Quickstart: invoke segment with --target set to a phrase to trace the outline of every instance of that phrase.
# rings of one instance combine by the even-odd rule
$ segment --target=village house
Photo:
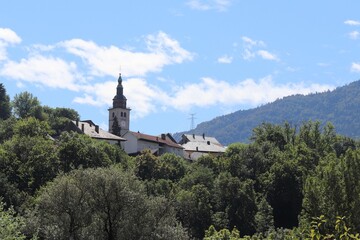
[[[136,132],[128,131],[130,132],[125,133],[123,137],[128,140],[123,143],[123,149],[130,155],[136,155],[140,153],[143,149],[149,149],[153,154],[157,156],[161,155],[165,153],[172,153],[177,155],[183,157],[183,147],[174,140],[170,134],[162,134],[159,136],[154,136]]]
[[[95,124],[90,120],[86,120],[84,121],[72,121],[70,122],[65,130],[68,131],[73,131],[78,133],[85,134],[89,136],[94,139],[105,141],[111,144],[115,144],[121,146],[121,142],[127,141],[126,140],[126,139],[110,133],[102,129],[97,125]]]
[[[184,148],[184,158],[192,161],[196,160],[200,157],[209,154],[214,156],[218,156],[224,153],[226,149],[226,148],[219,143],[216,139],[217,138],[205,136],[205,134],[200,135],[190,134],[184,134],[183,133],[182,138],[179,142]]]

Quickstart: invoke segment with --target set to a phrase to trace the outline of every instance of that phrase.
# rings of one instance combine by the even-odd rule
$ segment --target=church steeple
[[[130,108],[127,108],[127,100],[123,93],[123,89],[121,73],[119,75],[117,88],[116,89],[116,94],[113,99],[113,104],[112,108],[109,109],[109,132],[113,133],[114,134],[122,136],[129,131],[130,121]]]
[[[115,97],[113,99],[113,108],[125,108],[126,110],[126,102],[127,100],[123,93],[123,89],[122,82],[121,73],[119,73],[118,83],[117,87],[117,91]]]

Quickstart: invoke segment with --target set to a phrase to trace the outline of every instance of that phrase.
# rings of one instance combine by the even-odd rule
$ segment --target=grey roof
[[[92,138],[107,140],[121,141],[125,141],[127,140],[123,138],[108,132],[102,129],[97,125],[95,124],[90,120],[85,120],[87,121],[72,121],[73,123],[80,131],[89,136]]]
[[[213,137],[209,137],[204,135],[186,134],[184,134],[183,137],[185,137],[188,141],[193,142],[203,142],[207,143],[208,141],[214,144],[220,145],[221,147],[221,145],[217,140],[217,139]]]
[[[203,135],[188,134],[184,134],[181,141],[183,148],[184,146],[185,151],[192,151],[208,153],[212,152],[213,153],[221,153],[225,152],[225,147],[220,144],[214,137],[210,137]]]
[[[217,144],[214,144],[210,142],[209,143],[205,142],[189,142],[182,145],[184,147],[185,151],[189,151],[206,152],[216,152],[221,153],[225,152],[225,147],[222,146]]]

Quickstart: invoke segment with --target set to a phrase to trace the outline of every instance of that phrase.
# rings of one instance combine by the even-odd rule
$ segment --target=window
[[[126,112],[124,112],[124,117],[126,117]]]
[[[121,112],[121,117],[123,117],[123,112]]]
[[[112,112],[112,116],[114,119],[115,114],[116,113]]]

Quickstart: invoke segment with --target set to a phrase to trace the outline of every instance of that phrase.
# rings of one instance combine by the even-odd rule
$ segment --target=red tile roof
[[[167,137],[165,135],[165,139],[164,139],[160,136],[154,136],[141,133],[137,132],[132,132],[133,135],[138,139],[147,140],[145,141],[155,142],[157,143],[166,145],[177,148],[183,148],[181,145],[174,142]]]

